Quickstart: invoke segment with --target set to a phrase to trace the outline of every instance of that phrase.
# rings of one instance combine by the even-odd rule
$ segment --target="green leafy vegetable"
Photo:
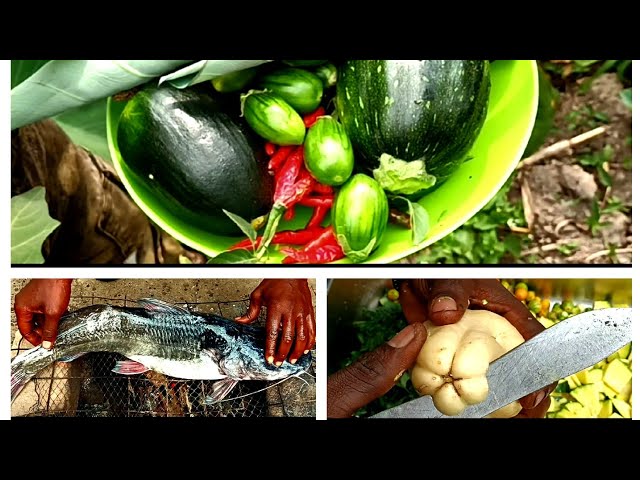
[[[42,245],[47,236],[56,229],[60,222],[50,217],[45,197],[45,187],[36,187],[24,193],[11,198],[11,264],[25,264],[44,263],[44,258],[41,252]]]

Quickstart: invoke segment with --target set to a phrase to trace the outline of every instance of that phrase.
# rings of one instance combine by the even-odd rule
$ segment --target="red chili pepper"
[[[272,172],[278,171],[279,169],[289,156],[294,150],[295,146],[281,146],[277,151],[272,157],[269,162],[268,166],[268,170]]]
[[[276,175],[276,182],[274,196],[274,204],[284,204],[285,200],[291,196],[293,187],[300,172],[301,167],[303,163],[303,152],[301,147],[298,147],[287,157],[285,163]]]
[[[308,196],[301,199],[298,203],[303,206],[312,207],[321,207],[330,208],[333,204],[334,200],[334,196]]]
[[[322,227],[306,227],[305,229],[299,230],[292,230],[277,232],[273,238],[271,244],[302,245],[307,244],[322,234],[326,228]],[[251,240],[246,239],[237,243],[228,249],[229,251],[241,249],[251,249]],[[262,242],[262,236],[258,236],[256,240],[257,245]]]
[[[319,117],[325,115],[325,109],[321,106],[313,112],[303,117],[303,121],[306,128],[309,128],[314,125],[318,118]]]
[[[322,234],[310,242],[300,250],[296,250],[291,248],[284,248],[280,250],[288,256],[282,262],[286,264],[297,263],[309,263],[313,264],[326,263],[341,259],[345,256],[343,251],[336,238],[332,227],[327,227]]]
[[[283,185],[282,189],[279,192],[276,185],[277,197],[274,197],[274,204],[278,204],[282,205],[286,208],[289,208],[298,203],[299,201],[310,193],[314,180],[308,172],[305,170],[300,173],[299,179],[292,185]]]
[[[311,251],[323,246],[330,245],[338,245],[338,243],[334,233],[333,229],[331,226],[324,228],[322,234],[304,246],[303,251]]]
[[[330,210],[330,208],[319,206],[315,207],[312,215],[308,223],[306,228],[319,227],[324,220],[328,211]]]
[[[267,142],[265,145],[265,150],[268,156],[272,156],[275,154],[276,150],[276,145],[270,142]]]
[[[345,257],[345,255],[340,246],[328,245],[310,252],[298,251],[291,249],[281,249],[287,255],[283,260],[283,264],[305,263],[310,264],[323,264],[335,261]]]
[[[313,190],[315,192],[324,195],[333,195],[334,191],[332,186],[326,185],[325,185],[318,182],[314,185]]]

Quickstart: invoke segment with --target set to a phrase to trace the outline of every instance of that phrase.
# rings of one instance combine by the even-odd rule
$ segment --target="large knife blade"
[[[569,318],[554,325],[492,362],[487,373],[489,388],[489,395],[485,401],[468,407],[461,414],[454,416],[445,416],[436,409],[430,396],[424,396],[376,414],[369,418],[481,418],[510,403],[526,395],[591,366],[604,359],[632,341],[631,308],[610,308],[590,311]]]

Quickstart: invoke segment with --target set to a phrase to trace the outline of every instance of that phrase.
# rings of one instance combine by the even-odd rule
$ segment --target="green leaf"
[[[254,246],[257,238],[257,233],[251,224],[241,217],[233,213],[223,209],[223,211],[242,231],[251,241]]]
[[[188,60],[53,60],[46,63],[32,75],[11,90],[11,130],[41,120],[84,105],[145,83],[193,61]]]
[[[560,245],[557,248],[559,252],[565,256],[569,256],[573,254],[576,249],[578,248],[578,244],[574,243],[576,242],[571,242],[571,243]]]
[[[628,78],[630,81],[631,68],[630,70],[631,64],[631,60],[621,60],[618,64],[616,69],[618,77],[619,77],[620,81],[622,81],[626,79],[626,75],[625,75],[628,70],[629,74],[629,78]]]
[[[11,198],[11,264],[24,264],[43,263],[44,259],[41,252],[42,245],[47,236],[56,229],[60,222],[50,217],[45,197],[45,187],[38,186],[24,193]]]
[[[267,252],[267,250],[277,231],[281,219],[286,209],[281,205],[274,205],[271,210],[263,234],[262,241],[256,255],[258,259],[262,258]]]
[[[11,60],[11,88],[13,88],[31,76],[45,64],[50,60]]]
[[[601,184],[606,187],[611,187],[612,185],[612,179],[609,173],[604,169],[602,165],[598,165],[596,170]]]
[[[504,246],[506,251],[512,254],[516,258],[520,257],[522,249],[522,240],[519,236],[512,234],[508,234],[504,240]]]
[[[160,78],[159,84],[166,82],[177,88],[184,88],[202,82],[207,81],[226,74],[254,67],[264,63],[270,62],[270,60],[202,60],[183,68],[175,72],[164,76]]]
[[[598,62],[600,60],[574,60],[575,65],[580,68],[586,68]]]
[[[630,109],[632,109],[632,88],[628,88],[623,90],[620,93],[620,97],[624,104]]]
[[[460,255],[464,252],[472,252],[475,241],[475,236],[471,231],[464,229],[458,229],[452,234],[457,243],[457,247],[453,250]]]
[[[607,72],[616,66],[618,60],[606,60],[595,72],[590,78],[581,85],[580,90],[581,92],[585,92],[589,90],[593,81],[601,75]]]
[[[417,203],[411,203],[411,214],[412,236],[412,241],[414,245],[420,244],[426,237],[430,229],[430,219],[427,210],[421,205]]]
[[[110,163],[111,159],[107,138],[106,119],[107,99],[102,99],[86,105],[63,113],[53,118],[71,139],[76,144],[81,146]]]
[[[430,219],[427,210],[420,204],[412,202],[406,198],[401,196],[392,196],[391,200],[399,200],[406,203],[410,219],[412,234],[412,243],[416,245],[420,244],[426,237],[430,228]]]
[[[255,256],[253,252],[245,249],[240,249],[227,252],[223,252],[213,258],[209,259],[207,263],[212,264],[254,264],[259,262],[259,259]]]

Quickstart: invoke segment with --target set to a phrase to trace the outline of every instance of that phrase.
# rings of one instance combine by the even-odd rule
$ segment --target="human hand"
[[[426,329],[420,324],[407,326],[389,341],[376,349],[363,355],[352,364],[328,377],[327,386],[327,418],[349,418],[360,408],[382,396],[390,390],[401,375],[415,364],[418,355],[427,337]]]
[[[405,316],[410,324],[429,320],[438,326],[457,322],[468,308],[489,310],[504,317],[517,329],[526,341],[544,330],[543,326],[519,300],[496,279],[470,279],[436,280],[417,279],[401,281],[399,300]],[[518,417],[544,417],[550,404],[549,394],[554,390],[557,382],[519,399],[523,409]]]
[[[267,335],[265,351],[266,362],[280,366],[288,356],[290,363],[295,364],[302,355],[308,353],[315,345],[316,330],[315,315],[312,302],[311,292],[306,279],[264,279],[251,294],[248,312],[243,316],[234,319],[241,323],[253,323],[258,317],[262,306],[267,307],[267,320],[266,325]]]
[[[57,336],[59,320],[68,308],[71,290],[71,279],[33,279],[15,296],[14,309],[16,314],[18,328],[23,337],[34,345],[41,345],[47,349],[51,349]]]

